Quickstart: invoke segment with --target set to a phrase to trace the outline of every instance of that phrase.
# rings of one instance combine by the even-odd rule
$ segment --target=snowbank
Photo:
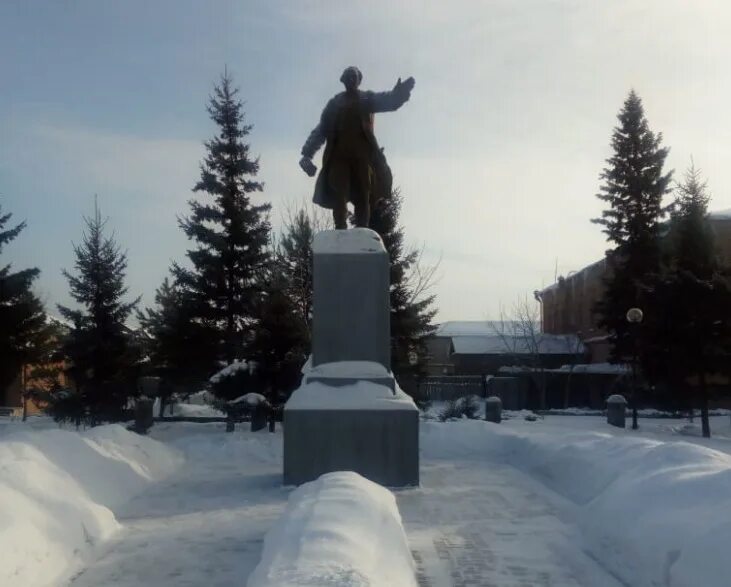
[[[266,535],[261,561],[248,580],[247,587],[285,587],[337,585],[341,587],[416,587],[415,568],[394,496],[391,492],[353,472],[338,472],[324,475],[317,480],[303,485],[293,492],[283,515]]]
[[[574,504],[577,523],[584,536],[584,549],[622,581],[635,587],[666,585],[674,587],[724,587],[728,585],[726,556],[721,545],[731,543],[731,456],[705,447],[683,442],[666,442],[634,436],[629,432],[623,435],[545,427],[543,422],[529,423],[519,421],[498,425],[475,421],[462,421],[448,424],[423,423],[422,442],[426,449],[442,456],[473,454],[505,462],[528,472]]]
[[[158,442],[130,432],[117,424],[90,429],[83,433],[55,430],[13,432],[0,438],[0,550],[3,559],[0,568],[0,585],[32,587],[58,584],[60,578],[69,574],[83,562],[85,556],[94,546],[110,537],[120,527],[110,509],[125,502],[152,482],[162,479],[173,471],[182,459],[179,455]]]

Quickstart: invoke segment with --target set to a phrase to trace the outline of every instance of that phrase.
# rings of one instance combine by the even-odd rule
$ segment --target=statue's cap
[[[359,84],[362,80],[362,74],[358,67],[354,66],[350,66],[346,68],[345,69],[341,75],[340,80],[343,83],[346,76],[346,74],[347,74],[351,72],[355,72],[357,76]]]

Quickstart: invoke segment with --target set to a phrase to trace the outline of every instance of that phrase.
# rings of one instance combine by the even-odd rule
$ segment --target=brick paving
[[[562,520],[554,499],[537,483],[512,467],[467,461],[427,461],[422,463],[422,488],[397,492],[397,498],[417,567],[419,587],[622,587],[581,550],[580,537],[570,523]]]

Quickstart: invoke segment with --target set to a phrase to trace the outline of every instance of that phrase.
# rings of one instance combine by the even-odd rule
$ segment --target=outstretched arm
[[[413,77],[409,77],[406,81],[402,82],[400,77],[392,90],[384,92],[368,92],[368,109],[372,112],[383,112],[394,111],[401,107],[405,102],[409,100],[411,92],[414,89],[415,81]]]

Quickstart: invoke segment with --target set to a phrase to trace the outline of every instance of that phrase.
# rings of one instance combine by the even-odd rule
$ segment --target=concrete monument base
[[[297,485],[316,479],[323,474],[336,471],[353,471],[372,481],[388,487],[418,486],[419,482],[419,413],[412,400],[404,394],[394,395],[390,388],[365,381],[356,384],[339,387],[328,386],[318,382],[307,384],[296,391],[284,409],[284,485]]]
[[[412,400],[399,389],[390,370],[390,327],[389,266],[388,255],[378,234],[364,227],[350,230],[325,231],[317,234],[313,242],[314,271],[312,337],[312,360],[301,387],[292,394],[284,409],[284,484],[296,485],[314,480],[323,474],[338,471],[353,471],[374,482],[391,487],[419,485],[418,410]]]

